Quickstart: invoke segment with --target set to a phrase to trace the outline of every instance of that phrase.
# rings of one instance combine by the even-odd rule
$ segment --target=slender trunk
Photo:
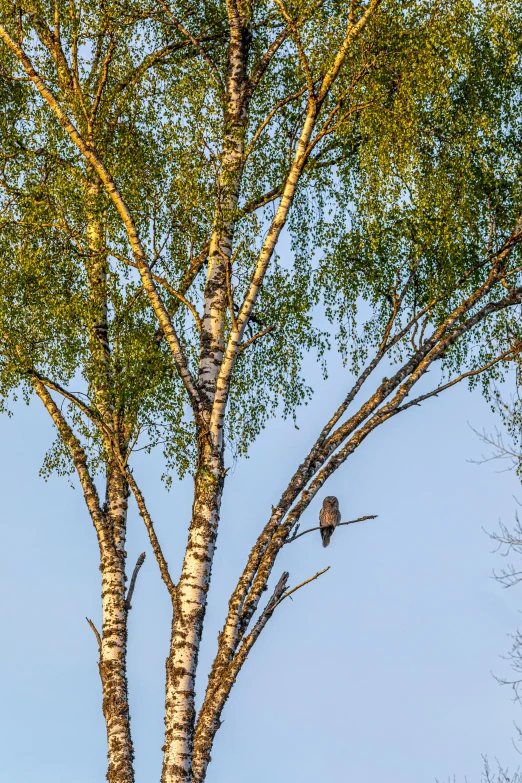
[[[165,738],[162,783],[189,783],[192,778],[192,759],[195,716],[195,678],[216,540],[224,477],[222,457],[213,455],[207,445],[203,445],[195,478],[194,501],[188,543],[174,605],[174,615],[172,624],[170,650],[166,666]]]
[[[101,564],[102,582],[102,642],[99,667],[103,694],[103,711],[106,723],[108,751],[108,765],[107,778],[110,783],[134,783],[133,759],[134,755],[130,727],[126,665],[127,641],[127,619],[125,561],[125,537],[128,497],[128,489],[119,472],[110,468],[107,480],[106,517],[113,539],[113,547],[102,552]]]

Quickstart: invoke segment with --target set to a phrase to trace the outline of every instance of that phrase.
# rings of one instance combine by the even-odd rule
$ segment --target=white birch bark
[[[134,783],[133,759],[134,755],[130,729],[130,719],[126,665],[127,645],[127,618],[125,562],[125,538],[128,491],[119,471],[109,471],[107,482],[106,519],[112,535],[111,547],[102,551],[100,568],[102,576],[102,639],[99,667],[103,696],[103,711],[106,723],[108,752],[108,765],[107,778],[110,783]]]
[[[126,562],[125,542],[129,490],[120,470],[123,436],[112,398],[112,372],[108,328],[107,276],[108,268],[105,246],[102,206],[100,202],[101,184],[95,174],[86,187],[87,237],[89,252],[86,264],[90,295],[89,374],[91,397],[107,432],[113,436],[104,438],[104,448],[106,455],[106,483],[105,522],[108,529],[110,545],[101,547],[100,567],[102,578],[102,628],[99,667],[103,697],[103,711],[106,723],[108,754],[108,783],[134,783],[133,746],[131,737],[126,664],[127,643]]]
[[[188,543],[180,579],[176,590],[169,656],[166,663],[165,740],[161,783],[188,783],[192,778],[193,737],[195,718],[195,678],[216,540],[224,476],[221,459],[211,458],[199,466],[195,480],[195,495]]]
[[[165,738],[162,783],[187,783],[192,780],[192,764],[195,718],[194,696],[196,670],[215,548],[224,478],[222,427],[210,435],[200,428],[198,465],[195,480],[194,499],[189,537],[180,580],[177,587],[169,657],[166,666]],[[216,381],[222,361],[225,320],[227,305],[227,270],[226,265],[230,263],[244,157],[248,105],[246,89],[250,33],[247,20],[241,18],[229,3],[230,39],[228,53],[224,118],[224,134],[218,190],[221,197],[216,209],[210,246],[204,312],[201,324],[201,339],[199,385],[205,409],[204,422],[208,426],[216,388]]]

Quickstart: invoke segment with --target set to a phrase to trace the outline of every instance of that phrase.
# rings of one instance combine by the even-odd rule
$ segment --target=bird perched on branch
[[[320,521],[320,530],[323,544],[323,548],[329,545],[331,537],[335,528],[341,522],[341,514],[339,508],[339,503],[337,498],[333,496],[329,496],[324,499],[322,508],[319,515]]]

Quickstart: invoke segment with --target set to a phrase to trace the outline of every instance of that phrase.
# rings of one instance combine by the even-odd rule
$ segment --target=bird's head
[[[327,507],[338,508],[339,504],[338,499],[334,496],[328,496],[324,499],[323,503],[323,507]]]

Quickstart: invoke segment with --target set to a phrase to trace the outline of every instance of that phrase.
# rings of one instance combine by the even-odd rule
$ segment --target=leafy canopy
[[[354,371],[380,343],[401,289],[410,281],[400,305],[399,322],[405,325],[426,308],[426,316],[394,346],[397,358],[419,343],[422,330],[434,328],[488,276],[487,257],[516,224],[521,205],[520,30],[522,15],[519,3],[407,0],[387,0],[354,45],[326,102],[281,248],[266,277],[247,337],[266,329],[266,335],[242,351],[232,381],[226,436],[231,449],[244,454],[269,417],[279,410],[291,416],[311,392],[300,370],[304,354],[312,350],[326,363],[326,349],[333,340]],[[93,172],[5,45],[0,48],[0,150],[1,168],[0,273],[1,393],[4,401],[20,387],[29,392],[32,371],[63,387],[76,386],[101,418],[109,414],[99,401],[100,363],[93,360],[92,337],[102,303],[93,293],[92,275],[101,269],[104,306],[107,310],[110,373],[102,369],[111,407],[124,423],[126,441],[139,447],[162,442],[171,467],[183,474],[194,460],[194,431],[184,391],[135,269],[124,225]],[[222,2],[123,2],[63,4],[40,2],[0,5],[4,25],[29,55],[37,71],[111,171],[131,211],[194,373],[199,355],[198,318],[202,311],[206,254],[219,196],[217,190],[226,120],[222,89],[228,42],[226,12]],[[246,158],[235,225],[231,291],[241,302],[291,159],[307,102],[307,87],[326,72],[346,31],[347,2],[311,2],[286,2],[284,13],[300,23],[277,51],[249,105]],[[518,323],[506,309],[457,342],[445,353],[446,368],[480,365],[511,343]],[[253,70],[286,23],[280,3],[257,2],[253,10],[250,62]],[[75,409],[75,423],[90,440],[92,459],[99,459],[101,445],[96,431],[82,412]],[[519,251],[510,255],[510,287],[518,283]],[[59,449],[51,454],[49,468],[62,460]]]

